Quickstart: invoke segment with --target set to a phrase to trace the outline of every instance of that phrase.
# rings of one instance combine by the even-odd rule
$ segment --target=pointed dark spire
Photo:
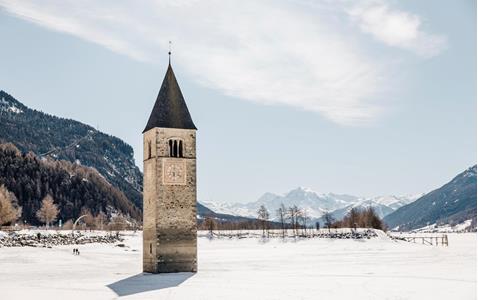
[[[182,94],[170,63],[168,68],[149,119],[143,133],[155,127],[171,128],[188,129],[197,129],[192,120],[185,101]]]

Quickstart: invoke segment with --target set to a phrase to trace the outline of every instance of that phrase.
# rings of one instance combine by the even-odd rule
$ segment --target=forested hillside
[[[392,228],[397,228],[401,230],[409,230],[418,228],[433,224],[457,224],[471,219],[476,221],[477,205],[477,166],[475,165],[458,175],[445,185],[425,195],[414,202],[400,208],[391,214],[385,217],[384,221]]]
[[[14,193],[18,199],[18,203],[22,208],[22,214],[21,219],[31,224],[39,224],[35,215],[41,204],[40,200],[48,194],[52,196],[60,211],[59,218],[64,221],[77,218],[83,208],[87,208],[94,216],[103,211],[107,216],[113,213],[121,213],[136,219],[141,220],[141,211],[128,200],[124,193],[109,183],[95,169],[64,161],[60,161],[44,158],[40,158],[31,152],[22,154],[13,144],[0,144],[0,185],[4,184],[8,190]]]
[[[87,125],[74,120],[61,118],[30,109],[4,91],[0,91],[0,143],[13,143],[23,152],[33,151],[37,156],[53,158],[59,160],[66,160],[70,162],[86,166],[93,167],[112,184],[117,187],[138,207],[142,208],[142,174],[134,162],[132,147],[119,138],[105,134]]]

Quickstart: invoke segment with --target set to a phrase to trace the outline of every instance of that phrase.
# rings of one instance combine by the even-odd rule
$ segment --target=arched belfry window
[[[172,157],[183,157],[183,144],[182,140],[178,139],[171,139],[168,141],[169,151],[169,156]]]

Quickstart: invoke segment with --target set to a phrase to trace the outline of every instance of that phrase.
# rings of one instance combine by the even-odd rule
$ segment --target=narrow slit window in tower
[[[183,144],[181,140],[179,142],[179,157],[183,157]]]

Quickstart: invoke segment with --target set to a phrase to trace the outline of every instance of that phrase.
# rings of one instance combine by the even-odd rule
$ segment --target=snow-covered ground
[[[389,240],[384,235],[368,240],[342,240],[326,239],[288,240],[272,239],[268,241],[253,238],[239,239],[208,239],[201,236],[198,241],[199,270],[197,274],[184,273],[153,275],[141,273],[141,232],[127,234],[124,248],[108,244],[93,244],[74,246],[80,248],[81,256],[72,255],[72,246],[63,246],[51,248],[0,248],[0,299],[112,299],[120,297],[126,299],[381,299],[476,299],[476,233],[449,234],[450,247],[432,246]]]

